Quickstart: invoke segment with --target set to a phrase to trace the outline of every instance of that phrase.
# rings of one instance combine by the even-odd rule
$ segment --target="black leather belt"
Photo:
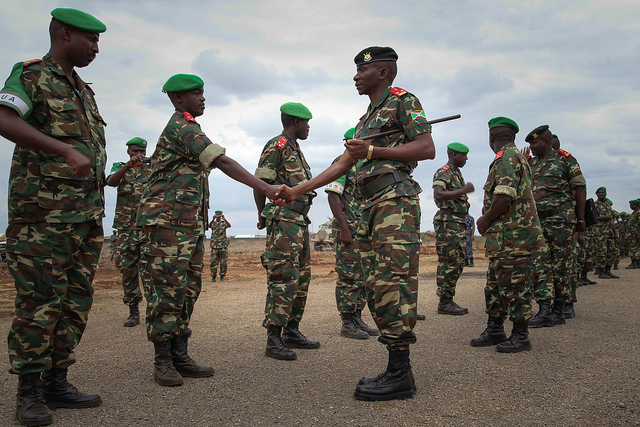
[[[303,215],[307,215],[310,209],[310,206],[304,204],[296,201],[293,202],[285,206],[287,208],[293,211]]]
[[[362,193],[366,199],[370,198],[377,193],[383,189],[398,182],[402,182],[410,177],[409,174],[403,171],[394,170],[393,172],[383,174],[375,178],[370,182],[363,185],[362,188]]]

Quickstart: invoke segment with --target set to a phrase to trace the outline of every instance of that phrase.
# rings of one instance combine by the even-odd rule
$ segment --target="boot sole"
[[[347,333],[341,332],[340,335],[341,336],[346,338],[363,340],[364,339],[368,339],[370,335],[365,332],[365,335],[351,335]]]
[[[53,423],[53,417],[51,416],[45,420],[44,419],[40,420],[26,420],[22,419],[19,417],[17,411],[16,414],[16,418],[21,426],[34,427],[40,426],[49,425]]]
[[[402,400],[409,399],[414,397],[414,389],[389,394],[385,395],[376,395],[361,393],[357,391],[354,392],[354,398],[358,400],[365,401],[387,401],[395,399]]]
[[[438,310],[437,312],[438,314],[449,315],[464,315],[469,313],[467,309],[467,311],[455,312],[451,312]]]
[[[529,324],[529,327],[534,328],[547,327],[551,327],[555,326],[555,323],[552,321],[548,322],[539,324]]]
[[[273,353],[272,354],[269,350],[265,350],[265,356],[268,357],[278,360],[296,360],[297,356],[294,352],[291,357],[289,356],[284,356]]]
[[[303,349],[316,349],[320,347],[320,343],[319,342],[316,346],[315,344],[310,345],[291,343],[293,342],[284,341],[284,343],[290,348]]]
[[[96,407],[101,405],[102,401],[100,397],[96,400],[77,403],[63,402],[51,402],[47,401],[47,406],[50,409],[64,408],[73,409],[78,409]]]
[[[200,373],[192,373],[181,371],[177,369],[178,373],[183,377],[194,378],[204,378],[214,376],[215,371],[211,370],[210,372]]]
[[[511,348],[507,349],[496,347],[496,351],[502,353],[515,353],[525,351],[530,351],[532,347],[531,348],[531,344],[526,345],[526,346],[516,349]]]

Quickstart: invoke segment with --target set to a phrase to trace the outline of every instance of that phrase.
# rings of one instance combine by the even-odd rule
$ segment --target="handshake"
[[[269,185],[269,187],[265,195],[269,198],[270,202],[282,207],[292,202],[302,194],[298,194],[296,187],[292,188],[286,185],[282,184],[283,185]]]

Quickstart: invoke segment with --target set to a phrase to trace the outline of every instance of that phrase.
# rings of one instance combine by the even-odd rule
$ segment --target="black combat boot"
[[[463,315],[468,313],[468,308],[463,308],[454,302],[452,298],[441,297],[437,309],[437,314],[456,315]]]
[[[565,303],[563,311],[564,317],[566,319],[570,319],[575,317],[575,314],[574,303]]]
[[[636,259],[631,259],[631,264],[624,268],[627,269],[636,269],[640,268],[640,267],[638,264],[638,260]]]
[[[611,273],[611,266],[606,266],[605,270],[605,274],[609,276],[610,278],[615,279],[619,279],[619,276],[615,275],[616,274]]]
[[[37,426],[48,425],[52,423],[52,415],[46,404],[43,394],[43,384],[40,372],[19,375],[16,406],[16,417],[19,423],[24,426]]]
[[[596,268],[596,272],[598,275],[597,277],[600,279],[611,279],[611,278],[606,272],[606,268],[599,267],[601,268]]]
[[[282,327],[278,325],[269,325],[267,329],[267,334],[268,338],[265,352],[265,356],[280,360],[295,360],[297,357],[296,353],[290,349],[283,341],[281,335],[282,331]]]
[[[377,328],[373,328],[368,326],[362,319],[362,310],[356,310],[353,314],[353,319],[354,323],[357,327],[371,336],[379,336],[380,334]]]
[[[416,320],[422,320],[420,321],[426,320],[426,315],[422,314],[416,314]]]
[[[224,275],[220,275],[220,281],[223,282],[225,281],[225,277]]]
[[[566,323],[564,315],[564,302],[559,301],[555,300],[553,305],[552,312],[552,314],[554,325],[561,325]]]
[[[385,401],[395,399],[405,399],[412,398],[414,394],[414,381],[409,359],[409,349],[402,351],[389,351],[389,360],[387,370],[383,373],[372,379],[364,379],[359,382],[354,393],[354,397],[359,400],[374,401]]]
[[[183,383],[183,378],[173,365],[171,351],[171,341],[165,341],[158,343],[154,343],[155,354],[154,361],[154,379],[160,386],[181,386]]]
[[[310,340],[299,331],[299,324],[297,320],[291,319],[285,327],[283,328],[282,337],[283,342],[290,348],[311,349],[316,349],[320,347],[319,341]]]
[[[513,353],[531,350],[531,344],[528,338],[528,322],[523,323],[514,323],[513,326],[512,333],[508,340],[496,346],[496,352]]]
[[[539,306],[539,310],[537,314],[531,319],[529,324],[531,328],[546,327],[553,327],[555,323],[552,315],[551,304],[551,300],[542,300],[538,302]]]
[[[483,333],[477,338],[475,338],[470,341],[470,345],[478,347],[489,346],[498,344],[507,340],[506,334],[504,330],[504,317],[499,317],[489,316],[488,318],[487,327]]]
[[[474,261],[473,257],[469,259],[469,267],[474,267]]]
[[[464,266],[466,267],[469,266],[469,259],[465,258],[464,262]]]
[[[188,338],[183,336],[177,336],[171,339],[171,354],[173,365],[180,375],[183,377],[202,378],[214,375],[214,369],[211,367],[198,365],[188,354]]]
[[[580,287],[588,284],[589,283],[585,283],[582,278],[581,275],[577,275],[576,282],[576,286]]]
[[[102,403],[100,395],[92,393],[84,393],[79,391],[71,384],[67,380],[67,368],[54,368],[42,374],[44,385],[44,397],[48,407],[52,409],[57,408],[86,408],[98,406]]]
[[[358,339],[369,339],[369,334],[357,327],[354,321],[354,313],[341,313],[342,325],[340,335],[347,338]]]
[[[123,325],[125,327],[133,327],[139,324],[140,324],[140,315],[139,308],[138,304],[131,304],[130,306],[129,304],[129,309],[130,313],[128,318],[126,320]]]
[[[589,279],[588,276],[588,272],[587,270],[583,270],[582,275],[583,280],[585,284],[593,285],[597,284],[597,282]]]

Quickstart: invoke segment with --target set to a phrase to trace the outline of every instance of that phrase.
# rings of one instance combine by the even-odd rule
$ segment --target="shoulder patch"
[[[26,67],[33,64],[42,62],[42,59],[34,59],[32,60],[23,62],[23,67]]]
[[[441,168],[446,171],[450,169],[450,167],[448,164],[444,166]]]
[[[563,156],[566,157],[568,157],[572,155],[568,152],[562,149],[558,149],[557,152]]]
[[[415,110],[411,112],[412,120],[416,120],[419,118],[425,119],[426,121],[426,116],[424,112],[424,110]]]
[[[494,161],[502,158],[504,153],[504,150],[500,150],[502,151],[497,152],[495,157],[494,160]]]
[[[393,87],[390,91],[390,93],[399,97],[409,92],[399,87]]]
[[[185,117],[187,121],[191,121],[192,122],[197,123],[197,122],[193,116],[188,112],[184,111],[186,112],[183,112],[184,116]]]
[[[286,146],[287,142],[287,138],[283,136],[281,136],[276,143],[276,144],[279,148],[283,148]]]

